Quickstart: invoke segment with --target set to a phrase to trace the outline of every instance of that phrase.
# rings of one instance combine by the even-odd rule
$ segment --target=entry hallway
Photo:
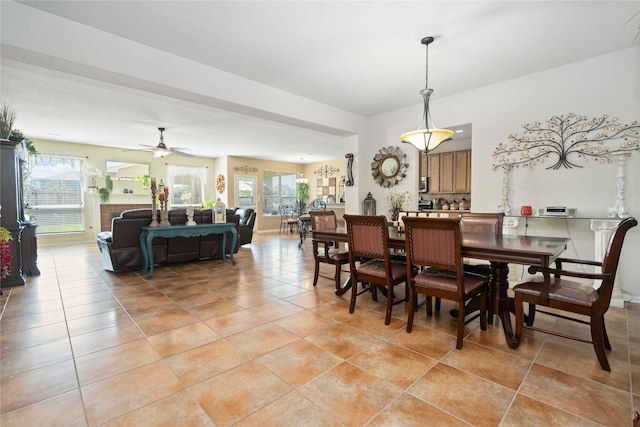
[[[601,370],[591,345],[529,332],[518,350],[509,350],[498,322],[482,333],[477,320],[469,324],[463,350],[455,350],[455,322],[447,313],[452,306],[443,301],[442,312],[427,320],[423,308],[416,317],[412,334],[406,334],[406,308],[403,303],[394,306],[392,324],[384,326],[384,296],[373,302],[370,295],[359,296],[354,315],[348,314],[348,296],[336,298],[332,279],[321,278],[317,287],[312,287],[313,259],[310,238],[299,252],[296,235],[255,234],[254,243],[240,249],[235,267],[219,260],[157,268],[151,281],[135,273],[114,275],[101,269],[97,245],[39,248],[38,261],[42,276],[29,278],[27,286],[3,291],[1,324],[1,426],[227,426],[499,426],[631,426],[632,408],[640,409],[640,305],[628,304],[626,309],[611,309],[605,318],[613,350],[609,356],[612,373]],[[550,326],[558,320],[540,313],[535,324]],[[588,327],[572,323],[569,327],[586,336]],[[322,265],[321,275],[331,276],[333,266]]]

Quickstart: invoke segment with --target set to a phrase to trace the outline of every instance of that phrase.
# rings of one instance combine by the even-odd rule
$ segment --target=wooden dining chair
[[[386,288],[387,301],[386,305],[385,326],[390,324],[393,304],[393,287],[401,283],[407,283],[407,270],[404,262],[392,260],[388,244],[389,234],[387,219],[383,216],[349,215],[345,214],[344,219],[347,226],[347,233],[352,292],[349,312],[353,314],[358,293],[358,283],[369,283],[375,286],[382,286]]]
[[[516,325],[515,336],[519,342],[522,335],[524,323],[523,303],[528,302],[530,307],[527,326],[534,330],[583,342],[592,343],[598,359],[603,370],[611,371],[604,349],[612,350],[606,331],[604,315],[608,311],[620,256],[625,236],[628,230],[637,225],[637,219],[630,217],[621,221],[612,234],[602,262],[578,259],[559,258],[555,260],[555,268],[546,268],[534,266],[529,267],[529,273],[542,273],[544,282],[525,282],[514,287]],[[537,306],[543,306],[562,311],[588,316],[587,321],[545,311],[544,313],[577,322],[590,325],[591,341],[555,331],[533,327]],[[587,273],[583,271],[563,270],[563,264],[601,267],[601,273]],[[581,282],[563,279],[563,277],[588,279],[590,282]],[[601,280],[601,286],[596,290],[592,285],[591,280]]]
[[[502,236],[504,213],[475,213],[465,212],[460,218],[462,234],[469,233],[489,234],[496,236]],[[464,271],[483,275],[490,281],[491,269],[491,265],[488,261],[465,258],[463,260],[463,267]],[[493,319],[491,306],[487,305],[487,318],[491,324]],[[440,299],[436,297],[435,304],[436,311],[440,311]],[[458,314],[457,308],[450,311],[452,317],[457,318]],[[431,217],[436,218],[437,216]]]
[[[504,213],[464,213],[461,217],[461,228],[463,235],[471,233],[492,235],[498,237],[502,237],[503,227]],[[472,272],[484,275],[489,279],[491,271],[489,262],[485,260],[481,260],[465,258],[463,259],[465,271]]]
[[[407,254],[406,273],[410,277],[409,284],[409,303],[407,332],[411,333],[417,299],[417,294],[423,294],[427,296],[426,310],[428,317],[432,315],[432,298],[441,298],[458,302],[458,313],[464,313],[465,302],[477,295],[480,299],[480,312],[465,321],[465,316],[458,316],[457,340],[456,348],[461,349],[463,345],[464,331],[464,325],[480,316],[481,329],[486,331],[486,300],[488,280],[485,276],[464,272],[462,253],[462,242],[460,218],[419,218],[405,217],[406,237],[405,249]],[[424,268],[412,277],[411,272],[417,267]]]
[[[312,242],[313,246],[315,264],[313,286],[317,285],[320,269],[320,263],[327,263],[335,266],[335,271],[333,279],[335,282],[336,289],[340,289],[341,285],[341,276],[342,266],[349,264],[349,257],[348,250],[339,248],[339,242],[318,239],[314,238]],[[337,228],[337,219],[334,211],[313,211],[309,212],[311,219],[311,226],[312,230],[316,230],[324,228],[333,229]]]
[[[297,216],[292,207],[288,205],[282,205],[279,210],[281,222],[280,223],[280,234],[284,229],[285,233],[288,228],[290,233],[291,233],[298,227],[298,223]]]

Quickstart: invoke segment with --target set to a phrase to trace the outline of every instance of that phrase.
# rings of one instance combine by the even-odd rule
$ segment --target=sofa
[[[235,214],[239,216],[239,226],[238,233],[239,245],[250,244],[252,241],[253,231],[256,219],[256,213],[254,209],[250,208],[243,208],[236,207],[234,210]]]
[[[102,266],[105,270],[112,271],[116,273],[140,270],[144,267],[144,260],[139,241],[140,227],[149,225],[151,221],[151,209],[135,209],[122,212],[119,216],[112,219],[111,231],[98,233],[97,242],[100,251]],[[191,237],[155,238],[152,243],[153,258],[155,265],[196,261],[206,259],[221,259],[222,234],[212,234],[211,235]],[[173,209],[168,212],[169,222],[173,225],[184,225],[187,221],[186,209]],[[212,212],[210,208],[203,210],[194,210],[194,222],[199,223],[212,223]],[[239,246],[239,237],[236,241],[235,247],[231,248],[232,236],[231,232],[227,232],[225,253],[237,253]],[[231,209],[227,209],[227,223],[234,223],[237,233],[239,230],[240,217]]]

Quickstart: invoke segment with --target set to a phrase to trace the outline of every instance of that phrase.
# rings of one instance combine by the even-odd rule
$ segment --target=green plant
[[[3,227],[0,227],[0,242],[5,242],[13,240],[13,237],[11,236],[11,232],[7,229]]]
[[[98,190],[100,195],[100,199],[102,204],[106,204],[109,202],[110,192],[108,189],[103,187]]]
[[[403,210],[403,207],[406,202],[410,201],[411,197],[408,191],[400,192],[393,190],[389,192],[390,214],[391,212],[392,220],[397,221],[399,212]]]
[[[203,202],[202,207],[204,209],[211,209],[213,207],[214,201],[210,200],[206,200],[208,201]]]
[[[19,138],[24,140],[26,149],[29,155],[31,155],[35,156],[39,154],[32,141],[24,136],[24,135],[20,130],[16,129],[12,129],[10,133],[10,137]]]
[[[144,187],[149,187],[150,183],[150,175],[146,174],[148,175],[138,176],[135,177],[136,181],[140,182],[143,186]]]
[[[0,112],[0,138],[7,139],[11,136],[11,132],[16,118],[16,112],[8,105],[4,104]]]
[[[298,183],[297,186],[297,197],[300,202],[305,203],[306,203],[309,197],[309,187],[308,183]]]
[[[105,187],[101,188],[98,190],[100,195],[101,203],[106,205],[109,201],[110,194],[113,189],[113,182],[110,175],[106,175],[105,178]]]
[[[5,278],[11,275],[12,252],[11,243],[13,239],[10,231],[3,227],[0,227],[0,278]]]

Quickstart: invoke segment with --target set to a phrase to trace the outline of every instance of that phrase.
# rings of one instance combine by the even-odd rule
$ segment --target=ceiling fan
[[[184,151],[185,150],[191,151],[187,148],[177,147],[168,147],[164,142],[164,138],[163,133],[165,130],[164,126],[157,129],[160,131],[160,139],[158,145],[156,146],[142,144],[138,144],[144,147],[148,147],[145,149],[153,152],[153,158],[159,158],[164,157],[171,154],[176,154],[188,157],[194,157],[193,155]]]

